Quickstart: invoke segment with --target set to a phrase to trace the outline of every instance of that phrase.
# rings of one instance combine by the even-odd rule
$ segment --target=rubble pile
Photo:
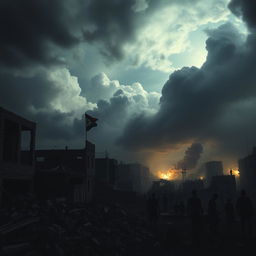
[[[68,205],[63,202],[54,202],[48,201],[43,204],[35,203],[29,204],[22,208],[16,207],[4,209],[0,212],[0,255],[23,255],[27,256],[44,255],[66,256],[87,255],[98,256],[105,255],[117,256],[126,255],[144,255],[148,252],[152,252],[157,241],[147,225],[146,221],[139,216],[129,213],[117,205]]]

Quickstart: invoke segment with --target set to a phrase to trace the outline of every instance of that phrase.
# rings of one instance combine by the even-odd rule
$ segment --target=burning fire
[[[178,178],[179,174],[177,170],[173,169],[168,169],[170,170],[163,171],[159,171],[158,170],[157,175],[160,179],[169,180],[174,180]]]
[[[241,176],[240,175],[240,173],[238,169],[230,169],[232,170],[232,174],[237,177]]]
[[[235,176],[235,177],[239,177],[240,175],[240,173],[238,169],[236,168],[229,168],[227,171],[227,173],[231,175],[231,174]]]

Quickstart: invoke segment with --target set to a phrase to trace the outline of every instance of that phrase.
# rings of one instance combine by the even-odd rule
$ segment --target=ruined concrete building
[[[240,185],[241,189],[246,189],[248,195],[253,197],[253,199],[256,203],[256,188],[255,184],[256,176],[256,147],[253,147],[252,153],[249,155],[243,158],[242,158],[238,161],[239,165],[239,171],[240,175],[239,179],[240,181]]]
[[[95,162],[95,145],[88,141],[87,140],[85,149],[67,149],[69,148],[54,150],[36,150],[36,193],[41,199],[60,198],[65,198],[75,202],[90,202],[93,196],[94,190]]]
[[[150,173],[149,168],[137,163],[129,164],[120,163],[118,166],[117,173],[117,178],[116,189],[121,190],[128,191],[132,191],[141,194],[146,193],[150,187],[152,181],[150,177]]]
[[[18,115],[4,109],[0,107],[0,203],[3,203],[14,200],[20,195],[31,193],[33,189],[34,166],[35,142],[36,124]]]
[[[105,184],[110,186],[112,187],[115,185],[117,172],[118,162],[116,159],[112,159],[107,157],[103,158],[96,158],[95,161],[95,165],[96,167],[95,172],[96,170],[95,177],[97,182],[101,184]]]

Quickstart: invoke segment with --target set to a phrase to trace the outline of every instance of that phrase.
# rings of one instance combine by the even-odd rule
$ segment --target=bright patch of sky
[[[202,32],[200,28],[205,25],[211,23],[217,24],[228,20],[229,11],[227,7],[228,0],[211,0],[207,1],[199,1],[192,5],[181,8],[180,6],[176,5],[165,7],[152,15],[146,25],[140,31],[136,42],[126,46],[127,55],[131,64],[135,66],[144,66],[153,70],[157,70],[168,73],[185,65],[193,65],[200,66],[204,61],[206,53],[205,54],[204,44],[206,37]],[[179,61],[172,63],[171,56],[181,54]],[[188,58],[183,58],[187,55],[191,56]]]
[[[71,70],[74,75],[78,76],[81,88],[86,87],[92,77],[101,72],[105,73],[112,79],[116,79],[125,84],[131,84],[135,82],[141,83],[145,90],[160,92],[164,84],[168,77],[172,72],[185,66],[195,66],[200,68],[206,59],[207,53],[205,46],[205,42],[208,38],[204,30],[216,28],[225,22],[230,22],[238,28],[242,33],[246,34],[247,30],[243,22],[232,14],[227,7],[229,0],[210,0],[208,1],[199,1],[187,8],[180,8],[179,6],[173,5],[161,9],[150,17],[147,25],[140,28],[136,40],[128,43],[125,47],[125,58],[121,61],[114,63],[108,63],[99,53],[96,46],[86,46],[86,50],[82,50],[78,53],[79,57],[84,60],[83,64],[79,61],[75,64]],[[145,1],[137,1],[136,10],[143,10],[146,8]]]
[[[205,61],[207,56],[207,52],[205,47],[205,43],[207,39],[207,35],[205,32],[206,29],[214,29],[226,22],[232,23],[242,34],[246,35],[248,32],[246,27],[242,21],[234,16],[235,15],[230,14],[227,20],[225,19],[216,23],[211,22],[206,24],[201,25],[197,30],[190,33],[188,37],[189,45],[184,52],[173,54],[169,57],[169,61],[170,60],[174,69],[179,69],[185,66],[194,66],[200,68]]]

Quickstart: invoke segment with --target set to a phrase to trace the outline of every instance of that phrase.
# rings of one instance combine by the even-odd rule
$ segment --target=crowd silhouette
[[[238,198],[236,206],[240,221],[241,227],[241,232],[243,236],[251,236],[252,234],[252,223],[253,211],[253,207],[251,199],[247,196],[245,190],[242,190],[241,193],[240,197]]]
[[[202,227],[202,219],[203,211],[201,201],[198,197],[197,194],[196,190],[192,191],[192,196],[188,199],[187,208],[188,215],[191,221],[191,235],[193,243],[193,244],[198,245],[200,244],[200,238]]]
[[[202,243],[202,236],[207,233],[207,237],[211,244],[217,244],[224,236],[231,240],[236,236],[240,243],[245,243],[253,237],[253,224],[254,209],[252,201],[245,190],[241,190],[240,195],[237,199],[227,198],[223,205],[219,203],[220,196],[216,193],[212,194],[207,203],[206,207],[203,207],[202,201],[198,195],[197,191],[193,190],[190,197],[186,201],[178,200],[173,204],[172,208],[168,207],[168,195],[163,193],[162,198],[153,193],[149,196],[147,206],[149,223],[156,229],[161,221],[161,213],[165,212],[169,212],[171,217],[179,216],[179,220],[186,222],[187,220],[188,225],[185,225],[188,236],[192,246],[200,247]]]

